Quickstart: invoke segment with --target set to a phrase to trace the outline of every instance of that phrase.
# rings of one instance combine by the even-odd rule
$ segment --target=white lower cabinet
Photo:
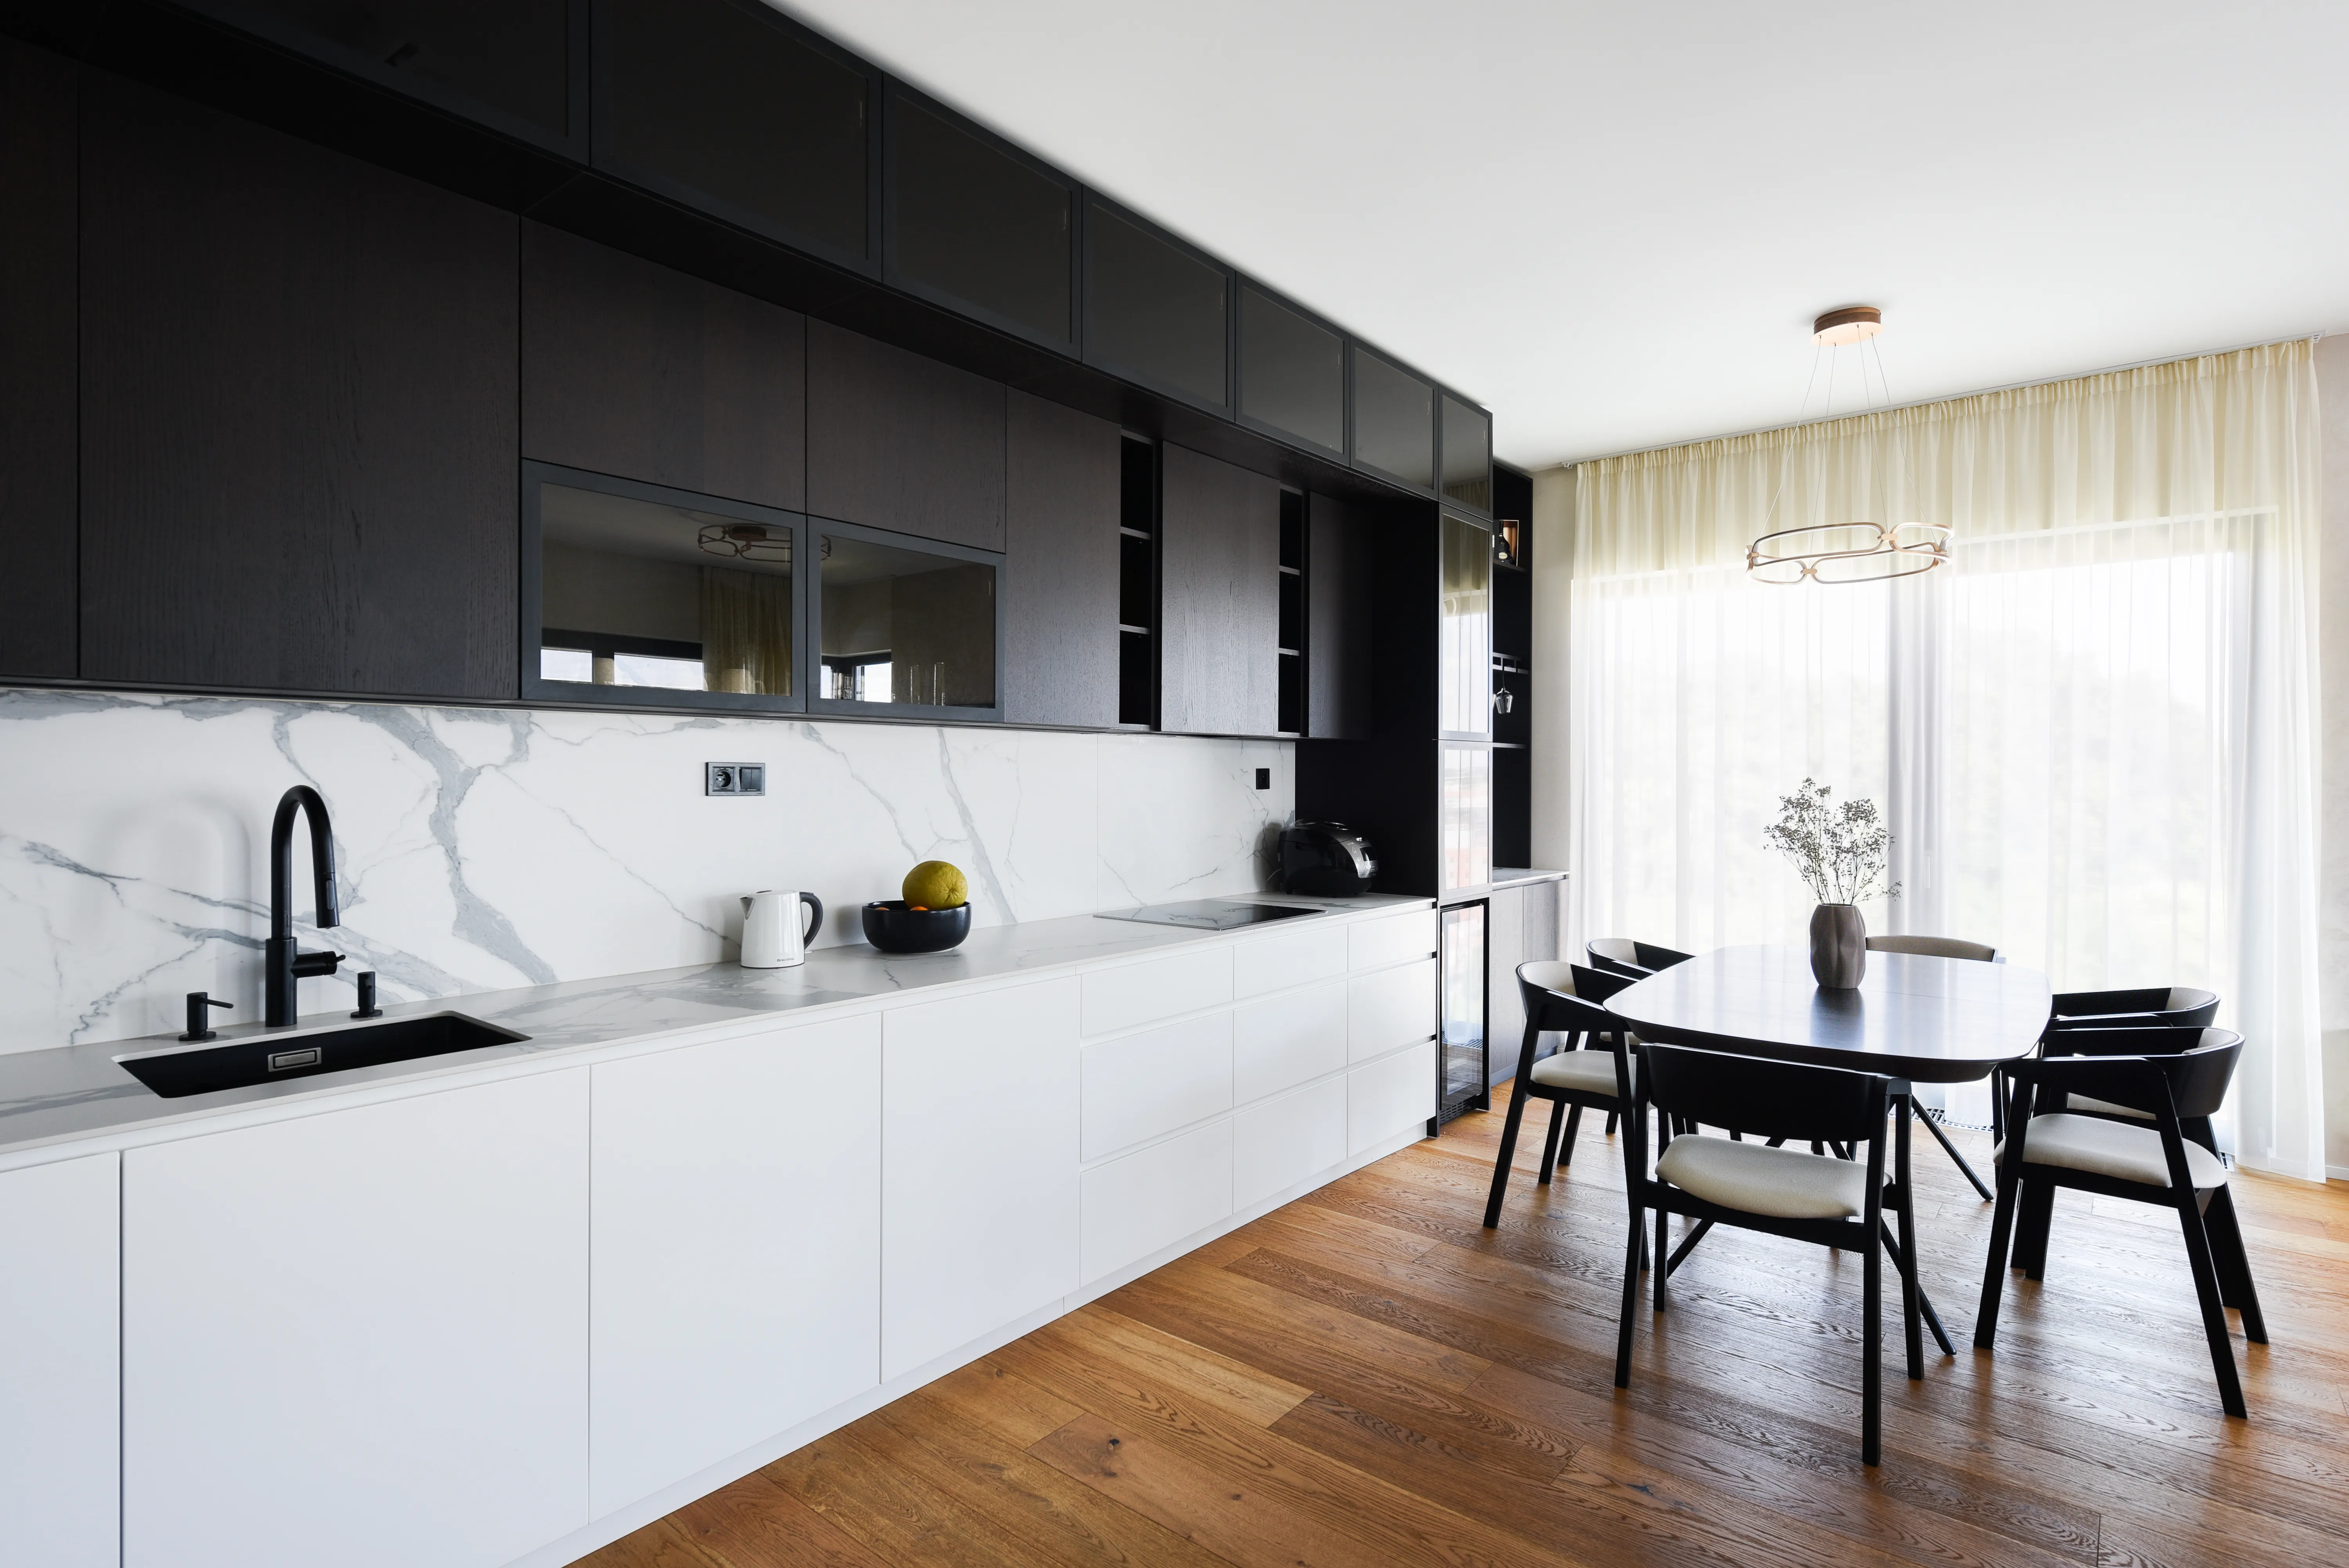
[[[589,1076],[582,1066],[136,1148],[122,1156],[122,1472],[124,1568],[494,1568],[586,1522]]]
[[[1349,1096],[1349,1154],[1354,1154],[1419,1127],[1435,1114],[1436,1057],[1433,1041],[1350,1071],[1347,1079]]]
[[[1356,1063],[1362,1063],[1404,1044],[1431,1037],[1437,1029],[1438,987],[1437,963],[1431,959],[1354,979],[1350,985],[1349,1015],[1350,1058]]]
[[[1081,1159],[1098,1159],[1148,1138],[1232,1109],[1234,1102],[1233,1017],[1227,1011],[1084,1047],[1081,1059]]]
[[[1234,1120],[1234,1209],[1242,1210],[1343,1160],[1348,1153],[1348,1079],[1336,1076],[1240,1113]]]
[[[1061,1299],[1079,1282],[1079,980],[1070,977],[888,1010],[883,1014],[882,1376],[895,1377]]]
[[[109,1152],[0,1174],[0,1561],[52,1568],[117,1568],[119,1562],[119,1158]]]
[[[1229,1216],[1233,1212],[1234,1127],[1227,1117],[1083,1173],[1081,1275],[1088,1283]]]
[[[1339,982],[1290,992],[1242,1005],[1235,1012],[1235,1058],[1236,1104],[1244,1105],[1344,1067],[1348,1064],[1349,1003],[1347,984]]]
[[[880,1377],[881,1019],[873,1013],[610,1062],[594,1067],[589,1512],[597,1518],[693,1474],[874,1386]]]

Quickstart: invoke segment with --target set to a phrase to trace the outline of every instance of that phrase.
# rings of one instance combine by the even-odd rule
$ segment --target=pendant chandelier
[[[1923,574],[1947,562],[1951,528],[1941,524],[1856,522],[1814,524],[1764,533],[1748,545],[1747,571],[1755,581],[1780,586],[1872,582]],[[1867,348],[1859,361],[1865,398],[1870,360],[1887,408],[1892,402],[1874,339],[1883,329],[1878,307],[1853,305],[1820,315],[1814,322],[1815,358],[1811,381],[1816,385],[1822,355],[1827,358],[1827,415],[1831,413],[1837,367],[1833,357],[1843,349]],[[1806,385],[1803,412],[1806,417],[1812,386]]]

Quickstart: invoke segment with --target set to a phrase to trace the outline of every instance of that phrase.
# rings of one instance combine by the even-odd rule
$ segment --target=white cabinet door
[[[1438,916],[1435,910],[1424,909],[1356,922],[1348,928],[1350,938],[1350,967],[1357,972],[1410,960],[1433,956],[1438,949]]]
[[[1139,1142],[1230,1109],[1233,1104],[1233,1017],[1227,1011],[1086,1046],[1081,1057],[1081,1159],[1102,1158]]]
[[[108,1153],[0,1174],[0,1560],[54,1568],[114,1568],[119,1564],[119,1158]]]
[[[1235,1012],[1236,1104],[1244,1105],[1345,1066],[1349,1060],[1349,992],[1343,981],[1287,993],[1242,1005]]]
[[[1233,1210],[1233,1123],[1226,1118],[1087,1171],[1082,1179],[1082,1277],[1088,1283],[1227,1217]]]
[[[1348,1153],[1349,1085],[1346,1077],[1334,1077],[1240,1112],[1234,1119],[1234,1209],[1246,1209],[1343,1161]]]
[[[132,1149],[123,1157],[123,1465],[124,1568],[494,1568],[586,1522],[589,1083],[580,1067]]]
[[[1435,1046],[1433,1042],[1352,1070],[1349,1075],[1349,1152],[1356,1154],[1416,1127],[1423,1131],[1425,1121],[1435,1114]]]
[[[1349,1022],[1350,1059],[1358,1064],[1402,1045],[1433,1036],[1436,1033],[1439,995],[1437,962],[1432,959],[1355,979],[1350,982]]]
[[[607,1063],[594,1067],[590,1514],[597,1518],[716,1463],[876,1385],[879,1370],[881,1019],[874,1013]]]
[[[1307,924],[1304,929],[1250,938],[1235,946],[1235,995],[1243,999],[1317,981],[1342,976],[1349,969],[1350,939],[1346,926]]]
[[[884,1014],[882,1376],[896,1377],[1070,1293],[1078,1280],[1078,978],[1072,977],[890,1010]]]
[[[1229,1002],[1233,999],[1234,959],[1230,946],[1216,946],[1161,959],[1098,971],[1082,975],[1082,1032],[1088,1038]]]

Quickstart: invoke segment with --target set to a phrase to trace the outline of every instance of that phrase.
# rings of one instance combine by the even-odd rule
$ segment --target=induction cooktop
[[[1219,930],[1231,929],[1281,919],[1328,913],[1326,909],[1311,907],[1268,904],[1231,899],[1197,899],[1102,913],[1099,918]]]

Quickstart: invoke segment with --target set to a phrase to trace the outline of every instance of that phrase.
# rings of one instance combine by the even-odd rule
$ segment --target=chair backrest
[[[1599,1004],[1604,998],[1583,991],[1578,979],[1590,971],[1564,961],[1536,961],[1519,965],[1516,973],[1528,1027],[1539,1032],[1608,1032],[1619,1027],[1619,1023]]]
[[[2210,991],[2187,987],[2158,987],[2058,994],[2054,999],[2054,1025],[2056,1029],[2119,1027],[2158,1023],[2168,1027],[2198,1030],[2209,1026],[2215,1019],[2220,998]]]
[[[1868,937],[1866,946],[1871,950],[1986,962],[1996,961],[1995,947],[1962,940],[1931,936],[1886,935]]]
[[[1569,995],[1578,994],[1573,975],[1576,966],[1568,961],[1533,961],[1519,964],[1515,971],[1521,984]]]
[[[1586,953],[1592,961],[1640,967],[1637,953],[1637,943],[1630,938],[1601,937],[1589,939],[1586,943]]]
[[[2214,1022],[2220,1001],[2217,993],[2196,988],[2172,987],[2158,1013],[2163,1023],[2173,1028],[2199,1030],[2207,1028]]]
[[[1644,1100],[1668,1114],[1745,1134],[1789,1140],[1855,1143],[1879,1138],[1885,1132],[1889,1080],[1880,1075],[1686,1047],[1643,1044],[1639,1085]]]
[[[2168,1097],[2182,1122],[2212,1116],[2222,1104],[2241,1051],[2242,1036],[2231,1031],[2216,1028],[2188,1031],[2157,1025],[2128,1028],[2064,1031],[2049,1037],[2046,1049],[2051,1068],[2067,1055],[2142,1060],[2168,1081]],[[2113,1072],[2107,1081],[2065,1085],[2072,1090],[2158,1116],[2160,1109],[2150,1075]]]
[[[1606,1001],[1637,982],[1636,978],[1578,965],[1568,965],[1573,976],[1573,988],[1576,994],[1596,1003],[1603,1004]]]
[[[1694,955],[1661,946],[1635,940],[1632,944],[1635,962],[1640,966],[1651,971],[1660,971],[1688,961]]]

